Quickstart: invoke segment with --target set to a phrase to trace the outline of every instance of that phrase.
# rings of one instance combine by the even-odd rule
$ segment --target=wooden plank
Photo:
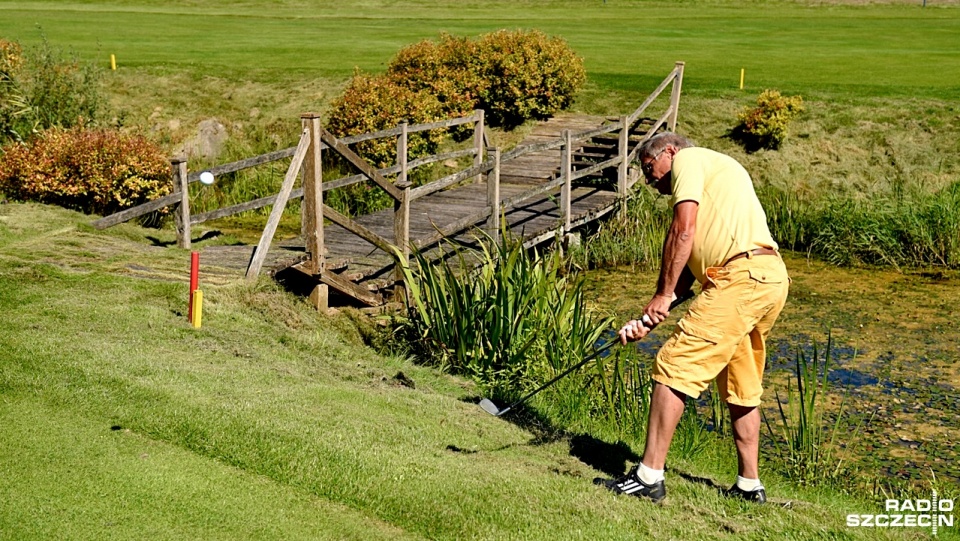
[[[634,112],[627,116],[628,124],[633,124],[635,121],[646,109],[674,79],[678,70],[675,68]]]
[[[337,139],[321,126],[320,131],[322,140],[332,149],[337,152],[369,178],[390,194],[394,200],[399,200],[402,196],[399,189],[387,180],[375,169],[371,166],[346,145]]]
[[[91,222],[91,225],[97,229],[104,229],[130,220],[147,214],[173,204],[181,202],[181,192],[175,192],[148,202],[110,215]]]
[[[374,245],[389,254],[392,254],[394,247],[390,242],[383,237],[325,204],[323,204],[323,216]]]
[[[234,162],[224,164],[200,171],[192,173],[187,177],[189,183],[199,180],[201,172],[209,172],[215,176],[226,174],[249,168],[271,162],[280,160],[294,155],[297,147],[291,147],[289,148],[280,150]]]
[[[289,195],[292,190],[310,143],[309,131],[305,130],[301,134],[299,145],[289,166],[279,193],[259,242],[253,254],[245,276],[247,280],[255,280],[257,277],[269,250],[270,245],[283,212]]]
[[[383,304],[383,298],[380,294],[371,292],[333,272],[322,272],[318,277],[321,282],[342,292],[370,306],[379,306]]]
[[[199,214],[191,215],[191,224],[197,224],[233,215],[247,211],[262,208],[275,203],[277,199],[276,194],[247,202],[222,208]],[[303,197],[303,188],[298,188],[291,191],[287,201]]]
[[[474,166],[430,183],[411,190],[410,195],[412,200],[418,199],[479,174],[488,172],[492,166],[492,160],[488,159],[481,163],[480,165]]]

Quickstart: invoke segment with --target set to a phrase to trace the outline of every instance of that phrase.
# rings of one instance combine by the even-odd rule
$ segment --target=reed
[[[585,306],[581,278],[562,274],[565,266],[560,253],[541,254],[525,250],[520,242],[504,231],[499,242],[480,238],[478,251],[457,245],[447,257],[429,261],[422,253],[414,253],[415,267],[402,265],[408,297],[408,311],[396,320],[396,332],[410,342],[420,358],[443,369],[472,376],[496,398],[513,399],[584,357],[609,325],[608,319],[598,320]]]
[[[788,380],[787,394],[785,402],[775,391],[779,415],[779,429],[775,431],[765,413],[763,417],[787,476],[800,484],[809,485],[820,484],[837,479],[842,471],[842,461],[835,456],[837,436],[843,412],[842,402],[833,423],[826,424],[823,397],[829,389],[828,371],[831,363],[832,338],[828,335],[824,352],[814,343],[809,359],[802,349],[798,349],[796,359],[796,387]]]

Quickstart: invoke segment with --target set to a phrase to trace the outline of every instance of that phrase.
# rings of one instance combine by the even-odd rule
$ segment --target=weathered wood
[[[474,136],[473,138],[475,154],[474,161],[474,167],[479,167],[483,160],[484,143],[485,137],[484,112],[482,109],[474,110],[474,115],[476,119],[474,127]],[[483,174],[478,174],[475,178],[475,182],[480,183],[483,179]]]
[[[617,165],[617,194],[620,199],[619,211],[622,217],[626,218],[626,201],[628,186],[628,173],[627,169],[629,162],[629,121],[625,115],[621,120],[622,127],[619,133],[618,155],[619,161]]]
[[[642,115],[645,110],[662,92],[667,86],[673,82],[677,72],[675,68],[645,100],[636,110],[627,117],[629,123],[632,124]]]
[[[597,163],[591,166],[575,171],[572,175],[572,180],[577,180],[596,173],[604,169],[620,165],[620,157],[615,157],[611,159],[603,162]]]
[[[414,200],[436,192],[467,179],[478,174],[489,171],[492,166],[492,160],[487,159],[479,164],[471,167],[438,180],[411,190],[411,198]]]
[[[668,129],[671,131],[675,131],[676,127],[682,81],[685,62],[676,62],[676,66],[675,71],[676,75],[673,84],[670,101],[671,115],[668,122]]]
[[[268,253],[269,248],[293,186],[310,144],[310,131],[304,130],[301,134],[299,145],[289,166],[280,190],[259,242],[253,254],[245,276],[247,280],[255,280]]]
[[[497,242],[499,242],[500,222],[501,211],[500,202],[500,178],[501,150],[497,147],[488,150],[493,162],[493,167],[487,178],[487,204],[490,209],[490,215],[487,222],[487,230],[489,235]]]
[[[399,253],[397,255],[404,266],[409,263],[410,241],[410,184],[407,171],[407,150],[408,136],[405,123],[397,142],[397,157],[400,170],[397,180],[397,186],[402,189],[401,199],[396,201],[394,207],[394,239]],[[397,265],[395,272],[395,280],[399,283],[403,281],[403,272],[401,266]],[[394,300],[400,300],[404,296],[397,289],[394,293]]]
[[[189,194],[188,189],[186,157],[178,157],[171,160],[172,175],[174,192],[179,192],[181,196],[179,205],[175,213],[175,227],[178,247],[185,249],[191,249],[191,236]]]
[[[180,190],[140,205],[110,215],[91,222],[91,225],[97,229],[104,229],[130,220],[160,209],[180,202],[182,196]]]
[[[194,182],[198,180],[202,172],[209,172],[215,176],[226,174],[253,167],[267,163],[280,160],[295,155],[296,147],[289,148],[276,151],[234,162],[224,164],[200,171],[195,172],[188,175],[188,182]]]
[[[571,215],[572,169],[572,148],[573,142],[572,135],[570,130],[564,130],[563,134],[564,144],[562,148],[561,165],[561,177],[563,181],[561,192],[561,214],[563,218],[563,227],[565,234],[570,232]]]
[[[438,229],[437,233],[427,238],[418,240],[414,243],[418,249],[435,244],[445,238],[456,232],[459,232],[472,225],[479,223],[489,216],[490,212],[490,207],[469,215],[447,226]]]
[[[191,224],[198,224],[213,220],[222,218],[240,213],[265,207],[275,203],[277,199],[277,194],[265,197],[243,203],[202,213],[191,215]],[[298,188],[291,191],[287,201],[297,199],[303,197],[303,188]]]
[[[325,284],[345,293],[370,306],[380,306],[384,301],[383,297],[377,293],[373,293],[333,272],[324,272],[319,275],[319,280]]]
[[[324,262],[323,199],[322,157],[320,133],[321,128],[319,115],[315,113],[305,113],[301,118],[303,131],[307,133],[310,142],[303,161],[303,178],[302,185],[303,203],[301,207],[301,234],[304,239],[305,248],[308,258],[304,266],[309,272],[316,274],[324,271]]]
[[[322,140],[332,149],[337,152],[369,178],[383,189],[396,200],[401,197],[400,190],[386,179],[375,169],[353,151],[345,144],[339,141],[321,126],[320,131]]]
[[[387,240],[366,227],[324,204],[323,207],[323,213],[326,218],[357,235],[389,254],[393,253],[395,247]]]

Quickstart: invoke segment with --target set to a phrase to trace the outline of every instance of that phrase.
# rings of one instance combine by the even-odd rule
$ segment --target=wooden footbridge
[[[190,214],[188,185],[200,179],[200,172],[188,173],[184,158],[172,159],[173,192],[167,196],[95,221],[97,229],[111,226],[174,204],[178,246],[190,249],[192,225],[271,205],[272,210],[257,246],[211,246],[201,249],[205,264],[238,269],[249,279],[256,279],[265,265],[277,275],[296,282],[319,310],[327,307],[332,295],[341,295],[368,306],[382,305],[395,295],[400,275],[396,268],[397,259],[409,261],[411,250],[418,250],[429,258],[446,254],[445,241],[469,245],[476,243],[477,228],[496,239],[504,228],[531,247],[557,238],[568,240],[575,229],[620,209],[639,175],[630,165],[636,159],[640,144],[662,128],[675,129],[684,66],[681,61],[637,109],[616,119],[562,114],[538,125],[522,144],[508,151],[488,145],[482,110],[466,117],[419,125],[402,124],[392,129],[337,139],[322,127],[318,114],[303,114],[299,146],[211,168],[212,175],[225,174],[289,158],[290,162],[278,194],[200,214]],[[325,192],[364,181],[390,195],[394,208],[351,218],[323,203]],[[407,142],[411,133],[473,125],[473,139],[469,147],[408,161]],[[397,164],[378,170],[358,156],[351,147],[357,142],[395,137],[397,146]],[[418,166],[472,157],[471,166],[415,188],[407,177]],[[274,236],[287,201],[301,197],[301,236],[274,243]],[[360,173],[330,180],[324,178],[322,152],[334,152]],[[668,87],[672,87],[666,110],[654,119],[646,111]],[[301,188],[293,189],[298,177],[302,176]]]

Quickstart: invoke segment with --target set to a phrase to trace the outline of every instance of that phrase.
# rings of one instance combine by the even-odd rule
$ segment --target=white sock
[[[655,470],[645,466],[642,462],[638,464],[637,473],[638,478],[646,485],[651,485],[663,480],[664,480],[664,469]]]
[[[764,489],[764,487],[759,479],[749,479],[742,477],[738,475],[736,483],[737,487],[744,491],[749,492]]]

